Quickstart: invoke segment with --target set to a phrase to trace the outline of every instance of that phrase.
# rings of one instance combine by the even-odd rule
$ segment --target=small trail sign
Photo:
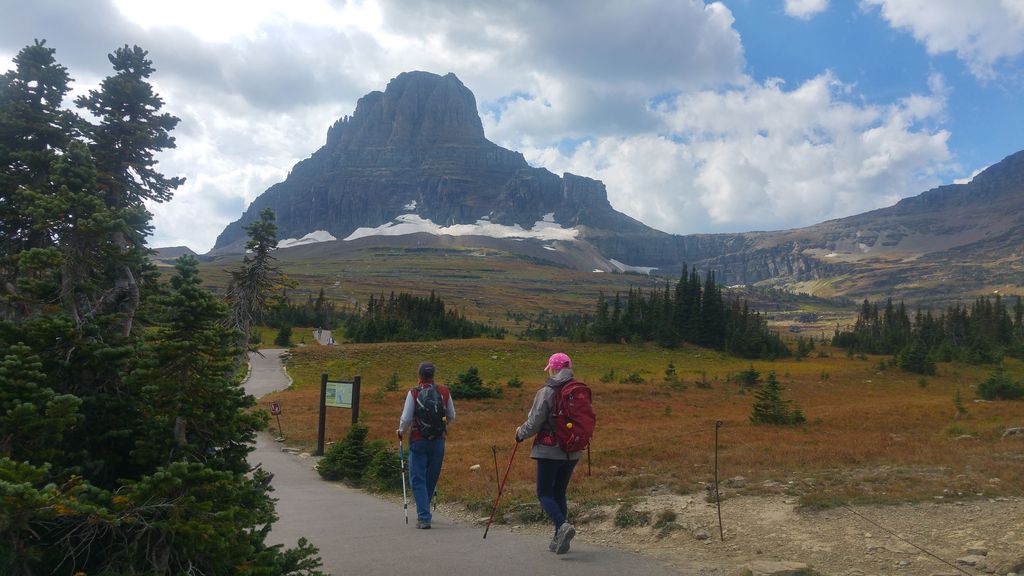
[[[281,404],[277,401],[272,401],[270,404],[270,414],[278,417],[281,413]]]

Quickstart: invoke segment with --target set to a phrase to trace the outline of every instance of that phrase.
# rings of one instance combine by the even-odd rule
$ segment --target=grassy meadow
[[[719,479],[745,477],[744,489],[729,489],[726,494],[780,492],[800,497],[807,506],[828,506],[847,502],[876,503],[1019,495],[1024,491],[1024,440],[1000,438],[1005,427],[1024,426],[1024,402],[976,402],[972,386],[986,379],[992,367],[940,363],[937,376],[922,377],[887,366],[889,357],[848,358],[843,350],[819,349],[810,358],[751,362],[690,346],[670,351],[650,345],[581,344],[478,339],[421,343],[354,344],[296,347],[287,365],[294,387],[259,400],[262,407],[277,399],[283,407],[281,422],[289,443],[309,449],[315,445],[320,373],[340,378],[362,375],[362,419],[370,428],[370,438],[392,441],[406,391],[414,384],[418,362],[429,359],[437,364],[439,382],[447,382],[474,365],[485,382],[504,387],[502,398],[456,402],[457,421],[451,426],[439,497],[465,503],[473,510],[487,511],[497,490],[492,446],[498,447],[498,466],[503,472],[513,446],[514,428],[524,420],[536,389],[543,385],[545,360],[552,352],[563,351],[573,357],[577,376],[593,387],[598,423],[592,449],[592,476],[588,477],[586,460],[579,464],[569,498],[577,505],[599,505],[665,490],[680,493],[698,493],[713,477],[715,420],[725,423],[719,431]],[[749,424],[753,391],[741,389],[732,377],[752,365],[764,376],[773,370],[786,388],[782,396],[799,404],[808,420],[802,427],[781,427]],[[528,442],[520,446],[506,489],[511,503],[534,501],[533,469]],[[351,413],[346,409],[328,409],[327,440],[338,441],[350,427]],[[1010,378],[1024,378],[1022,362],[1006,360]],[[957,419],[953,396],[959,388],[967,414]],[[682,385],[666,383],[665,370],[672,361]],[[398,390],[384,390],[393,373],[398,375]],[[523,381],[521,389],[505,385],[514,376]]]

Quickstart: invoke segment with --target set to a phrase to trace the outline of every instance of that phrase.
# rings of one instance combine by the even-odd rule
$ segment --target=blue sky
[[[327,128],[339,117],[353,113],[357,99],[405,71],[453,72],[474,92],[488,139],[522,153],[535,166],[602,179],[613,207],[654,227],[679,234],[796,228],[885,206],[938,185],[969,179],[975,172],[1024,147],[1024,0],[634,0],[630,1],[380,0],[167,0],[0,0],[0,61],[8,66],[15,53],[36,38],[45,38],[76,81],[74,95],[93,87],[110,71],[105,54],[127,42],[148,49],[157,71],[152,79],[170,111],[182,120],[175,134],[179,147],[160,156],[163,172],[188,178],[170,203],[150,205],[155,217],[154,246],[184,245],[206,252],[225,225],[239,217],[245,206],[325,142]]]
[[[949,87],[947,102],[948,113],[942,123],[951,133],[949,144],[961,166],[978,168],[990,164],[1024,147],[1024,116],[1021,112],[1022,83],[1020,59],[1008,67],[997,77],[983,80],[972,76],[967,64],[950,52],[932,55],[906,31],[894,29],[879,14],[877,8],[863,6],[855,2],[833,2],[822,12],[805,21],[786,14],[783,3],[748,0],[729,4],[736,19],[735,27],[743,39],[749,75],[760,81],[775,76],[797,84],[817,75],[824,69],[832,69],[843,81],[855,84],[858,96],[870,102],[888,103],[908,93],[927,91],[929,78],[934,73],[941,74]],[[964,10],[970,10],[969,2],[960,2]]]

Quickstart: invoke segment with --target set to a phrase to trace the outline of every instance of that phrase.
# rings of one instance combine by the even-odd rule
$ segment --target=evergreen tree
[[[143,51],[123,49],[110,56],[117,73],[79,102],[101,123],[89,126],[59,108],[67,87],[67,72],[53,60],[53,52],[40,41],[19,53],[15,69],[0,82],[0,156],[5,167],[0,180],[1,279],[0,326],[0,514],[4,528],[0,574],[40,574],[318,574],[316,552],[303,541],[289,551],[264,542],[275,516],[266,473],[249,473],[245,458],[261,418],[247,411],[254,402],[228,374],[235,371],[234,334],[221,326],[227,310],[198,285],[194,260],[184,259],[170,287],[160,287],[148,280],[144,241],[151,219],[142,202],[167,200],[178,181],[155,172],[152,154],[173,144],[167,133],[176,121],[158,113],[161,103],[145,80],[152,71]],[[146,331],[131,328],[143,316],[148,324]]]
[[[260,212],[258,219],[243,227],[249,236],[246,247],[247,252],[239,269],[230,273],[231,278],[227,293],[227,302],[231,309],[230,323],[242,336],[240,343],[247,349],[247,338],[252,328],[262,320],[263,316],[278,300],[283,289],[289,285],[289,281],[277,265],[273,252],[277,247],[277,228],[273,211],[268,208]]]
[[[789,405],[792,401],[782,399],[781,394],[784,389],[783,385],[777,380],[774,372],[769,372],[766,383],[755,391],[755,401],[752,407],[750,422],[757,424],[764,424],[787,425],[804,423],[805,418],[799,407],[790,410]]]
[[[70,79],[66,68],[55,61],[53,49],[45,46],[45,41],[36,41],[33,45],[23,48],[14,59],[15,68],[0,76],[0,200],[0,318],[23,318],[29,315],[31,302],[51,295],[40,295],[33,285],[38,280],[51,277],[53,268],[59,265],[59,256],[47,229],[60,215],[43,209],[40,200],[46,201],[57,194],[52,177],[54,166],[71,141],[71,128],[76,122],[75,115],[60,108],[63,98],[70,89]]]
[[[934,374],[936,369],[935,363],[930,357],[927,348],[921,339],[917,339],[907,347],[900,353],[898,361],[901,368],[906,371],[922,374]]]
[[[116,312],[123,336],[130,334],[140,300],[140,285],[143,273],[149,265],[146,256],[145,239],[151,232],[150,215],[144,205],[144,201],[165,202],[171,198],[174,190],[185,181],[179,177],[166,177],[156,169],[155,154],[176,146],[170,133],[180,120],[167,113],[160,113],[163,103],[147,79],[154,71],[147,52],[138,47],[125,45],[108,56],[116,74],[103,80],[98,90],[92,90],[75,100],[76,104],[99,120],[99,124],[88,124],[82,129],[88,139],[97,170],[98,186],[105,195],[107,207],[117,215],[123,225],[112,229],[111,240],[119,251],[106,264],[115,278],[114,287],[103,297],[102,304],[108,311]]]

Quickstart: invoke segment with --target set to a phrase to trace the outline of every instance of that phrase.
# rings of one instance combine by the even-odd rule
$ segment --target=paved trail
[[[482,528],[458,522],[435,513],[431,531],[414,529],[415,507],[410,495],[410,516],[413,524],[405,525],[402,504],[385,501],[339,484],[322,481],[307,461],[286,453],[266,434],[261,434],[249,461],[273,473],[274,496],[278,499],[277,510],[280,517],[268,539],[291,547],[303,535],[319,548],[325,570],[336,575],[393,575],[426,573],[462,576],[485,574],[535,576],[670,575],[679,574],[653,559],[588,544],[576,539],[569,554],[559,556],[547,551],[548,539],[541,536],[511,532],[504,526],[492,526],[487,539],[482,540]],[[246,390],[257,396],[286,387],[289,381],[280,364],[280,350],[263,350],[264,357],[250,354],[252,371],[246,385]]]

